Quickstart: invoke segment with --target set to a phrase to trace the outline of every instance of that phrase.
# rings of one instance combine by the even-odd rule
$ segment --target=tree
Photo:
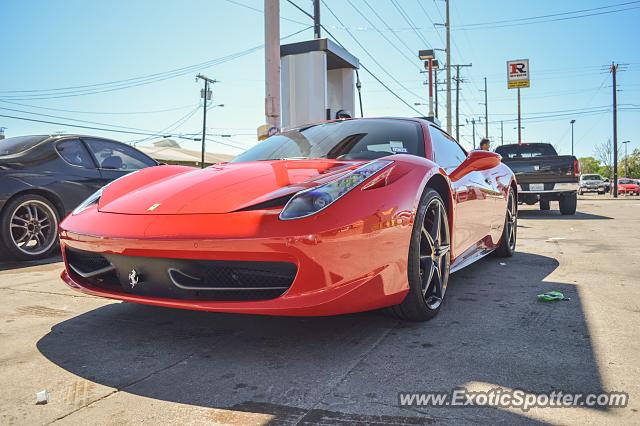
[[[601,165],[600,174],[605,177],[608,177],[609,179],[613,179],[613,144],[610,138],[607,141],[602,143],[595,146],[595,150],[596,158],[600,161]],[[622,158],[621,154],[621,150],[619,146],[618,153],[618,159]],[[621,176],[620,172],[624,169],[619,169],[618,175]]]
[[[586,174],[600,174],[602,169],[602,165],[600,161],[593,157],[583,157],[579,159],[581,173]]]
[[[626,175],[624,177],[634,178],[636,179],[640,178],[640,149],[636,148],[633,152],[628,155],[628,158],[626,158],[626,162],[628,167],[628,173],[625,167],[625,158],[622,158],[618,166],[620,171]]]

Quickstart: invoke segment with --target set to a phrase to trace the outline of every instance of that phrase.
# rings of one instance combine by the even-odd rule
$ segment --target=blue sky
[[[0,9],[1,23],[0,114],[67,123],[73,119],[95,122],[86,126],[132,128],[158,132],[184,118],[175,132],[194,133],[201,131],[202,110],[196,111],[201,85],[193,80],[198,71],[221,81],[214,88],[214,103],[226,105],[209,111],[208,124],[211,133],[232,135],[208,144],[208,151],[236,154],[255,143],[255,128],[264,122],[264,50],[258,49],[239,58],[188,69],[172,78],[119,90],[76,96],[80,93],[110,86],[43,92],[37,90],[81,86],[130,79],[207,62],[259,46],[263,43],[263,17],[260,11],[264,2],[257,0],[162,1],[158,0],[65,1],[4,0]],[[504,120],[504,143],[516,141],[516,91],[506,89],[506,60],[530,58],[532,79],[531,88],[522,90],[523,140],[552,142],[564,153],[570,153],[571,136],[569,120],[575,119],[575,143],[577,156],[593,155],[594,146],[612,136],[611,76],[600,69],[613,61],[629,65],[619,75],[619,140],[631,140],[630,149],[640,147],[640,25],[640,2],[621,0],[524,1],[520,2],[451,0],[452,63],[473,63],[473,67],[462,70],[461,121],[484,115],[482,86],[484,76],[488,79],[490,135],[494,143],[500,143],[500,120]],[[323,5],[321,17],[324,25],[359,59],[408,103],[426,102],[427,92],[416,51],[427,47],[443,48],[444,33],[431,22],[441,22],[445,3],[439,0],[395,0],[415,24],[417,32],[412,30],[392,0],[367,0],[386,23],[373,14],[364,0],[324,0],[354,35],[385,69],[381,70]],[[362,70],[364,112],[368,116],[412,116],[416,113],[401,103]],[[97,134],[125,141],[140,140],[142,136],[76,129],[69,126],[29,122],[0,117],[0,126],[7,126],[7,136],[63,131]],[[621,12],[532,24],[517,19],[623,4],[627,5],[600,9],[588,13],[626,9]],[[309,20],[286,1],[281,1],[281,18],[281,29],[282,36],[304,29]],[[461,128],[461,143],[470,148],[471,125]],[[287,42],[313,38],[311,28],[287,40]],[[300,6],[311,12],[311,0],[296,0]],[[184,147],[197,148],[199,142],[181,141]],[[445,93],[440,94],[440,113],[443,118]],[[386,41],[376,28],[395,44],[402,54]],[[476,127],[477,138],[484,133],[483,124]],[[505,24],[473,25],[504,20]],[[369,24],[355,9],[358,8],[374,25]],[[561,14],[550,19],[575,16]],[[405,87],[400,87],[387,73]],[[61,118],[44,117],[43,113]]]

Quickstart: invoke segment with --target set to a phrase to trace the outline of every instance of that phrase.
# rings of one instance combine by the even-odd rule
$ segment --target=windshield
[[[617,182],[620,184],[635,184],[635,182],[629,179],[621,179]]]
[[[0,141],[0,155],[11,155],[19,153],[24,151],[32,147],[43,140],[49,136],[22,136],[20,137],[14,137],[5,139]]]
[[[406,120],[386,119],[356,119],[323,123],[292,129],[271,137],[251,148],[247,151],[233,159],[232,162],[241,162],[263,160],[298,158],[324,158],[344,160],[368,160],[401,153],[424,156],[424,145],[421,127],[418,123]]]
[[[599,175],[582,175],[582,180],[586,180],[584,181],[591,180],[602,180],[602,177]]]
[[[495,152],[499,154],[504,158],[527,158],[543,156],[553,156],[558,155],[552,145],[539,143],[541,144],[504,145],[496,148]]]

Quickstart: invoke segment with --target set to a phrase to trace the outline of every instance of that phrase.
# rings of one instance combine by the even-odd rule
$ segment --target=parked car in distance
[[[579,186],[580,167],[577,158],[571,155],[558,155],[554,147],[547,143],[524,143],[497,146],[495,152],[502,156],[502,160],[515,174],[518,184],[518,201],[530,205],[540,202],[540,210],[550,210],[550,201],[558,201],[560,210],[563,215],[570,215],[575,214],[577,203],[577,193]]]
[[[625,178],[619,178],[618,181],[618,193],[626,195],[640,195],[640,187],[637,181],[633,179]]]
[[[91,194],[113,180],[133,171],[159,164],[156,161],[132,147],[116,141],[92,136],[70,135],[35,135],[9,138],[0,141],[0,251],[5,251],[12,257],[25,260],[37,259],[50,255],[56,246],[59,221]]]
[[[581,195],[585,193],[593,192],[597,192],[599,194],[604,194],[607,192],[606,183],[604,179],[601,175],[597,174],[584,174],[580,176],[578,193]]]

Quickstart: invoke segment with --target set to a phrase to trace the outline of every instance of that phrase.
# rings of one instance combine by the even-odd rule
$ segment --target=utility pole
[[[617,130],[617,99],[616,74],[619,66],[612,62],[610,70],[612,74],[613,96],[613,165],[614,176],[613,177],[613,194],[614,198],[618,198],[618,153]]]
[[[450,135],[452,132],[452,107],[451,84],[451,53],[450,30],[450,21],[449,0],[445,0],[446,10],[446,20],[445,24],[446,32],[446,79],[447,101],[447,133]]]
[[[211,90],[209,89],[209,85],[219,82],[217,80],[211,79],[199,73],[196,77],[196,81],[200,79],[204,81],[204,88],[201,92],[201,96],[203,99],[203,127],[201,143],[201,168],[205,168],[205,156],[206,134],[207,101],[211,100],[212,94]]]
[[[628,168],[628,159],[627,144],[630,143],[630,140],[626,140],[628,141],[623,141],[622,143],[625,147],[625,177],[629,177]]]
[[[313,16],[314,20],[314,38],[316,39],[320,39],[321,37],[321,32],[320,11],[320,0],[313,0],[314,14]]]
[[[470,123],[472,124],[472,131],[473,147],[474,151],[476,148],[476,139],[475,124],[477,123],[481,123],[482,121],[479,117],[477,121],[476,121],[475,117],[470,120],[466,120],[467,124]]]
[[[504,145],[504,141],[503,124],[504,124],[502,120],[501,121],[501,145]]]
[[[433,69],[434,73],[434,77],[435,95],[435,117],[438,118],[438,69],[437,67]]]
[[[280,101],[280,18],[279,0],[264,0],[265,28],[265,111],[266,121],[270,127],[279,131],[281,124]]]
[[[451,66],[456,68],[456,78],[455,76],[456,84],[456,140],[460,141],[459,136],[459,102],[460,84],[462,81],[460,77],[460,67],[470,67],[473,65],[472,64],[456,65]]]
[[[488,122],[489,124],[488,117],[488,98],[487,83],[487,79],[488,78],[484,77],[484,90],[485,100],[484,104],[485,108],[485,138],[489,139]]]
[[[573,118],[570,122],[571,126],[571,155],[574,156],[574,124],[576,120],[574,119]]]

